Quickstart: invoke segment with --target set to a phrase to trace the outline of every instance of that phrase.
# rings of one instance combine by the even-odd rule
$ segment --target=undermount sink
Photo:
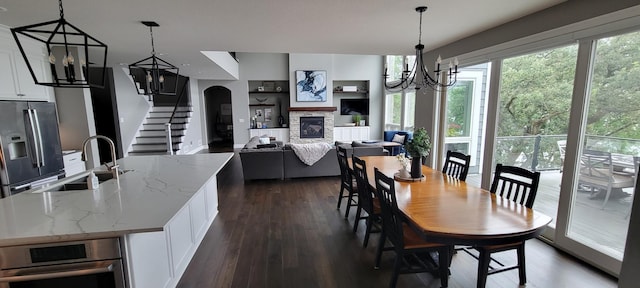
[[[84,190],[88,190],[88,185],[86,181],[86,177],[82,177],[74,181],[60,185],[56,187],[49,188],[48,191],[63,191]],[[94,172],[100,183],[113,179],[113,174],[109,171],[96,171]],[[133,170],[118,170],[120,175],[129,172]]]

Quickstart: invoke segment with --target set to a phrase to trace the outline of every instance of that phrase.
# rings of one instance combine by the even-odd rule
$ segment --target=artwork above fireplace
[[[324,117],[319,117],[316,116],[312,117],[300,117],[300,138],[324,138]]]

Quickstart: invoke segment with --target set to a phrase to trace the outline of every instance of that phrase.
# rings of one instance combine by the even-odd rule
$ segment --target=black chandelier
[[[178,74],[179,68],[163,60],[156,56],[155,51],[153,33],[152,29],[160,24],[152,21],[142,21],[141,23],[148,27],[150,31],[152,52],[151,50],[151,56],[129,65],[129,72],[133,79],[139,95],[160,95],[175,96],[177,91]]]
[[[54,87],[82,88],[95,87],[104,87],[106,71],[107,51],[106,44],[87,34],[64,19],[64,12],[61,0],[59,0],[60,19],[41,23],[24,26],[10,29],[19,49],[36,84]],[[44,70],[40,62],[30,62],[37,60],[27,56],[24,46],[26,42],[33,40],[46,44],[52,79],[43,73],[35,74],[34,67]],[[96,63],[103,64],[100,66]]]
[[[425,46],[421,43],[422,27],[422,14],[429,8],[425,6],[421,6],[414,9],[420,13],[419,39],[419,43],[415,47],[415,55],[416,59],[411,70],[409,70],[409,65],[405,63],[405,69],[401,72],[400,79],[388,81],[389,76],[386,64],[384,72],[385,88],[390,91],[397,90],[403,90],[412,87],[417,89],[429,87],[435,90],[439,90],[443,88],[451,86],[456,83],[458,71],[458,62],[456,57],[453,64],[449,63],[446,82],[441,82],[441,76],[443,72],[441,69],[441,57],[439,56],[436,62],[433,73],[433,78],[428,72],[423,59],[423,51]],[[417,75],[418,70],[420,70],[420,76]]]

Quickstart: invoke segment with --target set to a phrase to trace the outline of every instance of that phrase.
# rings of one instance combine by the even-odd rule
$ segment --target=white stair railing
[[[167,123],[165,123],[166,139],[167,149],[168,155],[173,155],[172,139],[171,128],[171,123],[169,122]]]

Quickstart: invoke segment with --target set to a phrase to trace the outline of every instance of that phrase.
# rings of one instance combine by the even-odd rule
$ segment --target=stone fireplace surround
[[[334,142],[333,136],[334,124],[334,113],[332,113],[338,109],[335,107],[289,107],[289,119],[290,143],[298,144],[324,142],[331,144]],[[300,117],[324,117],[324,138],[300,138]]]

